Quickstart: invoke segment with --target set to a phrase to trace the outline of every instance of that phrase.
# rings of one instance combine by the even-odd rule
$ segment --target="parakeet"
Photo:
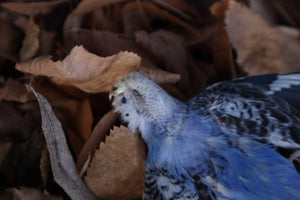
[[[159,86],[138,72],[133,72],[128,74],[114,86],[109,96],[116,111],[120,113],[121,118],[132,131],[139,131],[148,148],[146,162],[145,182],[143,200],[161,199],[166,200],[172,199],[211,200],[300,200],[300,176],[290,160],[278,153],[279,149],[287,149],[293,151],[300,149],[300,121],[297,115],[297,110],[290,105],[300,103],[300,73],[260,75],[220,82],[210,86],[204,91],[187,102],[182,102],[172,97]]]

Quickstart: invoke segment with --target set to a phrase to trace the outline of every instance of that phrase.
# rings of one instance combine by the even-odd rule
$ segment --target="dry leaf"
[[[23,187],[19,188],[10,188],[5,191],[5,193],[0,194],[0,198],[3,200],[64,200],[62,199],[64,198],[51,195],[46,191],[43,192],[34,188],[30,188]]]
[[[155,0],[153,1],[162,7],[163,7],[167,10],[171,10],[172,11],[183,18],[184,18],[187,20],[191,20],[198,17],[198,14],[194,7],[188,3],[184,0]]]
[[[31,186],[32,185],[38,185],[40,182],[39,162],[40,154],[42,147],[44,143],[44,139],[42,134],[39,130],[40,124],[40,120],[31,120],[35,127],[35,129],[30,132],[30,136],[20,141],[22,142],[14,142],[11,148],[6,157],[3,161],[1,167],[1,174],[3,174],[3,178],[0,180],[6,182],[6,186],[13,185],[28,185],[29,182]],[[21,125],[22,121],[18,124],[14,124],[16,127]],[[19,135],[21,135],[21,129]]]
[[[224,19],[226,14],[226,10],[228,9],[229,0],[222,0],[215,2],[210,8],[210,12],[211,10],[212,14],[216,16],[218,20],[222,20]]]
[[[50,157],[51,165],[55,181],[61,186],[71,199],[78,200],[95,199],[93,195],[89,191],[81,180],[78,174],[72,157],[68,147],[67,143],[61,124],[55,115],[48,101],[41,95],[35,91],[31,88],[38,100],[41,112],[42,120],[42,128],[43,132],[47,145]]]
[[[77,169],[80,173],[81,177],[85,172],[87,168],[90,163],[92,155],[94,155],[95,150],[99,147],[100,143],[104,141],[105,137],[105,136],[113,125],[117,118],[117,114],[112,109],[111,111],[104,115],[101,119],[96,125],[89,139],[87,140],[78,157],[76,165]]]
[[[13,2],[1,3],[0,5],[5,8],[11,11],[17,12],[21,14],[32,16],[37,14],[41,14],[45,15],[50,13],[56,6],[64,2],[68,2],[68,0],[53,0],[55,1],[41,2],[33,2],[27,3]]]
[[[277,12],[284,20],[288,25],[299,28],[300,24],[300,16],[299,12],[300,2],[297,0],[278,0],[276,1],[272,0],[271,3],[272,5]],[[269,1],[265,0],[268,3],[270,3]]]
[[[131,39],[126,37],[122,37],[122,35],[110,32],[81,29],[80,30],[68,33],[68,37],[70,38],[78,44],[82,44],[86,49],[90,50],[95,53],[100,55],[107,56],[118,53],[118,52],[126,50],[137,54],[142,57],[141,62],[141,67],[158,68],[153,64],[152,60],[147,53],[136,45],[135,41]]]
[[[141,73],[150,79],[158,84],[173,84],[177,83],[180,79],[181,78],[180,74],[174,73],[173,73],[159,69],[160,68],[151,68],[141,67],[139,70],[140,74]]]
[[[12,142],[0,142],[0,166],[2,166],[2,163],[3,161],[6,157],[12,145]]]
[[[43,55],[47,55],[51,53],[52,48],[53,48],[57,34],[57,32],[55,31],[50,31],[42,30],[40,34],[40,46],[39,53]]]
[[[85,1],[81,1],[78,5],[72,12],[72,13],[68,15],[67,19],[65,20],[63,29],[64,34],[66,34],[70,31],[71,31],[75,29],[79,29],[81,25],[81,22],[83,15],[87,13],[103,7],[112,4],[125,1],[127,0],[100,0],[102,1],[96,0],[83,0]]]
[[[15,59],[15,61],[19,50],[19,48],[21,41],[23,38],[21,31],[14,26],[9,23],[7,19],[6,19],[0,15],[0,68],[1,70],[4,66],[2,62],[2,57],[6,58],[5,57],[9,58],[11,57]],[[1,14],[2,10],[0,13]]]
[[[249,0],[249,3],[247,4],[251,9],[252,10],[258,14],[271,24],[276,24],[276,23],[278,16],[275,10],[274,5],[274,1],[266,0]]]
[[[0,138],[4,141],[14,141],[23,142],[28,139],[31,135],[34,129],[36,129],[38,125],[37,121],[39,121],[39,117],[37,115],[37,110],[30,111],[26,112],[25,110],[19,108],[17,103],[6,101],[1,101],[0,104]]]
[[[213,40],[211,43],[213,54],[214,63],[214,67],[215,69],[217,74],[221,75],[223,80],[226,79],[230,80],[228,79],[236,78],[236,72],[235,67],[233,62],[232,49],[227,33],[223,24],[219,23],[217,27],[214,35],[213,36]]]
[[[45,79],[38,78],[30,83],[35,87],[35,89],[47,98],[55,108],[55,111],[61,121],[64,125],[64,129],[74,152],[77,156],[79,154],[84,143],[90,135],[92,129],[93,117],[91,106],[87,95],[77,89],[80,93],[72,92],[73,86],[56,85],[52,83]]]
[[[190,40],[197,39],[203,37],[203,32],[201,32],[199,28],[189,24],[179,18],[160,8],[154,4],[149,1],[142,1],[140,2],[130,2],[125,5],[122,12],[122,15],[124,30],[125,33],[130,33],[136,30],[147,30],[148,25],[145,24],[145,20],[141,12],[141,8],[147,17],[149,24],[156,22],[154,21],[160,19],[162,23],[168,23],[168,30],[183,35],[187,38],[192,39]]]
[[[106,199],[119,199],[123,200],[128,199],[136,199],[141,198],[143,192],[144,180],[144,173],[145,167],[144,162],[145,156],[145,147],[143,142],[137,133],[133,133],[122,125],[120,128],[116,127],[111,131],[110,136],[107,136],[105,143],[101,143],[100,150],[96,150],[93,160],[90,167],[87,171],[87,175],[85,176],[85,180],[88,186],[93,192],[98,197]]]
[[[60,79],[66,81],[84,91],[93,93],[109,91],[114,84],[120,80],[125,74],[138,69],[141,60],[140,57],[133,53],[127,52],[120,52],[119,54],[108,57],[100,57],[87,51],[81,46],[75,46],[67,57],[62,61],[53,62],[49,56],[45,57],[39,57],[30,61],[21,63],[17,63],[16,68],[21,71],[31,73],[37,75],[43,75]]]
[[[82,44],[89,49],[93,49],[96,53],[100,54],[108,55],[115,54],[120,51],[125,50],[131,51],[138,54],[142,58],[140,67],[138,71],[139,71],[156,82],[160,84],[167,83],[175,83],[179,81],[181,75],[168,72],[163,70],[159,68],[154,64],[154,59],[146,51],[141,48],[139,48],[137,44],[132,40],[120,37],[115,33],[100,31],[94,31],[82,30],[75,33],[74,32],[68,36],[72,37],[76,41],[81,44]]]
[[[19,53],[20,59],[22,61],[28,60],[34,56],[39,48],[39,37],[40,31],[39,27],[34,21],[33,17],[30,17],[29,21],[28,21],[26,30],[25,35],[25,37],[23,41],[22,47]]]
[[[77,15],[82,15],[86,13],[90,12],[96,9],[98,9],[102,7],[107,6],[112,4],[122,2],[127,0],[101,0],[103,1],[95,0],[84,0],[82,1],[81,1],[72,13],[72,14]]]
[[[245,71],[249,73],[249,75],[269,73],[280,73],[296,71],[300,70],[300,41],[287,36],[277,28],[272,26],[261,17],[246,7],[233,0],[230,0],[229,8],[227,12],[227,16],[225,20],[228,34],[233,46],[237,51],[238,57],[237,61],[239,65],[243,67]]]
[[[0,88],[0,97],[1,101],[3,99],[9,101],[14,101],[23,103],[34,100],[36,99],[33,94],[26,89],[23,83],[19,80],[8,79],[5,84],[3,88]]]
[[[300,38],[300,31],[299,29],[287,26],[278,26],[279,30],[281,31],[288,36],[299,40]]]
[[[170,72],[180,74],[181,79],[179,83],[181,88],[188,88],[189,78],[188,73],[189,69],[186,67],[188,62],[188,56],[187,55],[188,53],[185,47],[185,40],[181,36],[171,32],[163,30],[160,30],[149,34],[144,31],[140,31],[135,33],[136,42],[143,48],[148,50],[158,62],[160,62],[164,69]],[[157,78],[161,84],[161,79]],[[167,81],[163,82],[167,84]],[[164,76],[162,73],[162,77]]]
[[[47,148],[46,143],[43,147],[40,158],[40,173],[43,184],[41,185],[46,186],[48,181],[49,177],[51,177],[51,169],[49,153]]]

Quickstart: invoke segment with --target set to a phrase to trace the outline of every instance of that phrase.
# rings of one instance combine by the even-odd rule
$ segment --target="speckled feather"
[[[236,79],[232,81],[221,82],[212,86],[186,103],[180,102],[169,95],[157,85],[142,75],[136,72],[132,72],[124,77],[113,89],[110,95],[115,110],[121,114],[121,118],[126,122],[131,130],[140,132],[148,147],[148,153],[146,161],[145,187],[143,199],[188,199],[231,200],[300,199],[300,176],[291,162],[276,151],[279,147],[291,150],[300,150],[300,122],[296,115],[296,110],[288,104],[295,104],[300,92],[300,74],[268,75]],[[293,99],[292,95],[297,95]]]

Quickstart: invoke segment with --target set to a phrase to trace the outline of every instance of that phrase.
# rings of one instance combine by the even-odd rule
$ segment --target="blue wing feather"
[[[286,101],[291,105],[295,107],[298,110],[300,110],[300,73],[286,73],[284,74],[273,74],[259,75],[242,78],[236,79],[231,82],[236,83],[240,83],[244,82],[249,83],[254,86],[262,89],[268,94]]]

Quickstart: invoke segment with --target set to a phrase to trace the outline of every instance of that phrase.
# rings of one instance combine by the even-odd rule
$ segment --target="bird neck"
[[[160,124],[166,123],[166,122],[170,123],[171,121],[175,122],[178,117],[185,114],[187,106],[186,104],[178,100],[166,93],[162,88],[158,87],[154,89],[158,90],[160,91],[154,91],[150,94],[148,94],[148,97],[144,99],[144,105],[142,109],[143,114],[148,121],[157,125],[157,122],[160,122]]]
[[[148,157],[146,161],[150,163],[155,162],[158,155],[161,150],[162,145],[168,138],[173,137],[178,137],[180,134],[180,130],[185,119],[187,115],[187,105],[184,103],[174,98],[163,91],[163,92],[154,93],[159,95],[146,98],[149,101],[145,102],[146,107],[145,114],[142,119],[139,129],[143,138],[147,145],[148,149]]]

